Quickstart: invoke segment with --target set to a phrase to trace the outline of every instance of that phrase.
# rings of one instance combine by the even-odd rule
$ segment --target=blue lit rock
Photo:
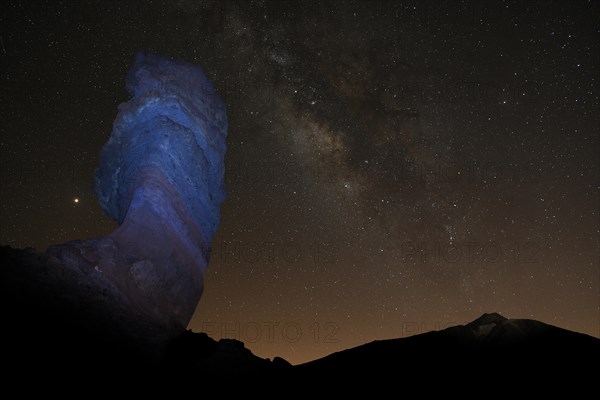
[[[212,83],[197,66],[140,52],[127,77],[126,87],[133,98],[120,106],[110,138],[100,153],[100,165],[95,174],[95,188],[101,208],[120,225],[114,232],[105,237],[73,242],[51,247],[47,253],[56,257],[68,268],[81,274],[81,283],[101,289],[106,301],[122,312],[128,313],[127,319],[138,315],[140,320],[167,331],[179,331],[188,325],[203,291],[205,270],[209,261],[210,243],[219,223],[219,208],[225,197],[224,178],[224,158],[226,147],[227,120],[225,106],[216,94]]]
[[[215,92],[212,84],[198,67],[187,63],[171,61],[152,55],[142,53],[137,56],[135,64],[129,73],[126,86],[134,98],[120,106],[111,136],[101,152],[101,165],[96,174],[95,186],[100,204],[106,213],[121,225],[136,196],[132,194],[142,186],[135,183],[140,177],[140,170],[149,169],[161,171],[178,193],[177,197],[186,203],[187,209],[197,226],[201,228],[206,239],[209,243],[219,223],[219,207],[225,196],[223,180],[225,145],[227,126],[225,106]]]

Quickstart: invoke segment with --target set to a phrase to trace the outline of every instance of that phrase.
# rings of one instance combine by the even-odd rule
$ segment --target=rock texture
[[[110,138],[101,151],[100,164],[95,176],[95,188],[101,208],[121,226],[108,236],[51,246],[47,253],[80,277],[80,284],[99,290],[107,298],[99,299],[121,314],[125,313],[123,327],[127,335],[136,335],[140,328],[128,328],[139,323],[156,332],[154,336],[169,335],[182,332],[191,318],[203,291],[204,273],[209,260],[210,243],[219,223],[219,207],[225,197],[223,178],[227,118],[224,104],[216,94],[212,84],[199,68],[191,64],[166,59],[152,54],[139,53],[127,77],[126,86],[133,98],[120,106]]]

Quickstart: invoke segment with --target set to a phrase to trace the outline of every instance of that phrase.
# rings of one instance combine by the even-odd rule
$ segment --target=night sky
[[[599,2],[564,1],[404,2],[255,2],[205,1],[136,2],[104,0],[92,2],[3,2],[0,14],[1,135],[0,140],[0,244],[44,250],[49,244],[107,234],[117,226],[99,208],[91,186],[100,148],[109,137],[119,103],[129,100],[123,82],[137,50],[148,50],[195,63],[204,69],[227,104],[229,120],[226,183],[228,188],[202,299],[189,328],[214,336],[238,338],[261,357],[283,356],[294,364],[377,339],[400,337],[471,321],[484,312],[498,312],[510,318],[530,318],[600,337],[599,213]]]

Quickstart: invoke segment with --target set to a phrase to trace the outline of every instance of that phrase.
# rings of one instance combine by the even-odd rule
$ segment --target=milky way
[[[105,234],[115,227],[97,205],[90,186],[100,147],[108,137],[118,104],[127,100],[123,80],[137,50],[145,49],[196,63],[216,82],[216,90],[227,103],[229,122],[226,183],[229,191],[216,237],[204,295],[189,328],[219,337],[235,337],[263,357],[281,356],[296,363],[376,339],[399,337],[469,321],[484,312],[499,312],[508,317],[533,318],[599,337],[598,191],[599,181],[597,16],[599,3],[531,2],[392,3],[342,2],[322,6],[306,2],[180,2],[162,5],[103,1],[74,6],[51,2],[39,7],[15,2],[2,6],[2,102],[0,243],[44,249],[48,244]]]

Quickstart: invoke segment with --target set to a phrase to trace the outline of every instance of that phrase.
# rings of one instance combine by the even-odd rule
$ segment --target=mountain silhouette
[[[530,385],[560,385],[570,382],[578,382],[579,387],[595,384],[600,356],[600,340],[596,338],[529,319],[509,319],[497,313],[486,313],[470,323],[399,339],[379,340],[340,352],[294,367],[297,379],[321,379],[327,375],[326,382],[341,380],[379,382],[385,386],[392,386],[397,382],[410,386],[422,381],[423,376],[438,382],[455,382],[469,379],[496,385],[499,378]]]
[[[24,376],[37,382],[61,382],[65,377],[93,385],[100,379],[107,388],[122,384],[137,387],[139,382],[151,382],[169,387],[175,383],[187,385],[196,382],[252,382],[248,385],[224,385],[229,389],[264,389],[281,384],[299,394],[320,387],[339,393],[342,388],[366,387],[387,390],[403,388],[437,393],[458,385],[465,390],[469,382],[496,392],[501,385],[517,385],[539,389],[568,388],[573,398],[579,390],[597,389],[598,363],[600,359],[600,339],[529,319],[509,319],[497,313],[484,314],[470,323],[408,337],[376,341],[341,351],[307,363],[293,366],[281,358],[270,360],[256,356],[239,341],[230,339],[214,340],[204,333],[186,331],[162,347],[148,347],[155,332],[138,330],[149,337],[140,344],[118,334],[112,327],[123,323],[122,316],[106,311],[103,294],[82,286],[73,274],[54,266],[51,258],[32,249],[20,250],[0,245],[0,308],[3,317],[2,342],[2,361],[9,371],[5,378],[8,383]]]

